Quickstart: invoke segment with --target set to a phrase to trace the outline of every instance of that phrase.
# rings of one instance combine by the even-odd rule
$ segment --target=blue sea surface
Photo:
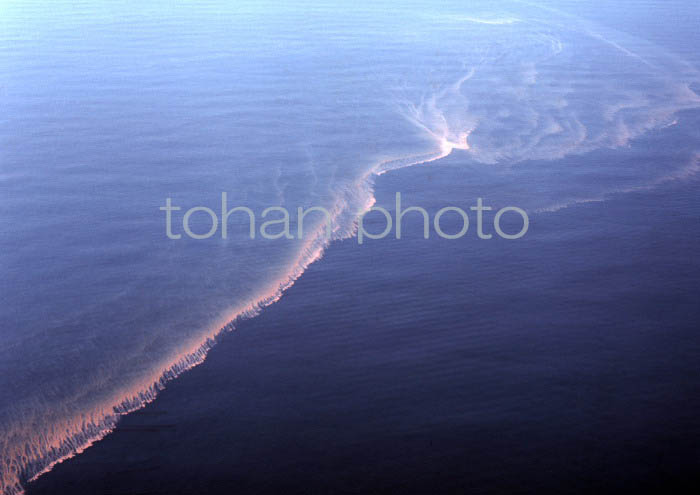
[[[0,493],[61,492],[78,469],[85,483],[74,494],[140,487],[172,493],[296,491],[341,492],[467,490],[513,493],[518,488],[605,488],[617,464],[624,467],[618,483],[648,479],[661,483],[685,479],[697,462],[698,263],[700,204],[696,196],[700,156],[699,6],[691,2],[513,2],[200,2],[8,1],[0,11]],[[406,216],[405,238],[356,244],[356,220],[374,203],[393,211],[395,193],[435,214],[443,206],[471,207],[480,196],[496,209],[516,205],[530,214],[530,232],[520,241],[479,240],[473,230],[461,240],[423,239],[419,216]],[[185,210],[202,205],[220,213],[222,191],[231,207],[323,207],[332,213],[332,242],[325,238],[323,220],[310,216],[301,239],[250,239],[245,216],[231,217],[228,238],[190,239],[181,226]],[[165,198],[180,207],[173,223],[180,240],[166,237]],[[190,226],[200,234],[212,225],[207,214],[194,214]],[[126,456],[132,465],[108,476],[103,466]],[[382,230],[381,216],[370,215],[364,223],[374,232]],[[445,230],[460,230],[446,214]]]

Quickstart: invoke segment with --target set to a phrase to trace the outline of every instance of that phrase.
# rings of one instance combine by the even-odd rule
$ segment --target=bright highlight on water
[[[122,416],[153,400],[166,383],[204,360],[219,335],[277,300],[336,239],[378,237],[360,219],[375,206],[374,181],[381,174],[411,166],[431,166],[449,156],[458,156],[471,165],[518,179],[535,177],[538,190],[517,191],[507,198],[494,198],[493,209],[478,233],[516,239],[527,234],[530,216],[693,177],[698,171],[697,153],[672,169],[636,167],[634,163],[595,163],[583,176],[564,159],[602,150],[634,148],[636,140],[679,123],[678,112],[700,107],[700,74],[689,62],[654,44],[560,12],[520,2],[498,1],[397,7],[379,2],[323,2],[297,9],[285,3],[232,2],[136,4],[32,1],[2,5],[0,62],[2,226],[3,304],[0,311],[3,345],[0,351],[0,493],[22,494],[25,484],[109,434]],[[182,236],[176,243],[164,234],[163,199],[172,198],[185,211],[227,190],[229,208],[240,204],[257,213],[275,204],[293,211],[317,207],[323,210],[264,231],[285,239],[268,243],[246,212],[237,212],[223,237],[221,212],[216,213],[216,226],[206,210],[172,222],[170,234]],[[476,211],[465,211],[463,226],[477,228]],[[431,218],[429,226],[449,237],[461,232],[440,230],[440,218]],[[500,217],[516,219],[516,231],[502,229]],[[537,168],[544,162],[557,167],[554,175]],[[397,233],[395,215],[388,232]]]

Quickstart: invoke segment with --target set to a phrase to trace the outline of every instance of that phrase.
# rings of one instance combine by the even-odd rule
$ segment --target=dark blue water
[[[603,9],[552,1],[546,10],[521,2],[437,5],[341,4],[334,2],[303,5],[209,2],[202,4],[29,2],[2,6],[0,151],[1,226],[0,474],[3,492],[16,493],[36,474],[51,470],[27,486],[35,493],[495,492],[577,492],[665,487],[695,480],[699,458],[697,301],[700,204],[697,199],[699,74],[695,66],[695,5],[617,2]],[[404,238],[358,244],[352,236],[354,219],[374,201],[391,210],[396,192],[432,213],[449,204],[468,210],[480,196],[496,208],[514,204],[530,212],[530,231],[519,241],[479,240],[473,230],[461,240],[422,239],[419,217],[407,216]],[[310,223],[305,241],[247,240],[245,225],[233,225],[230,238],[169,240],[160,208],[167,196],[186,209],[201,204],[217,210],[222,190],[236,203],[260,210],[268,206],[324,206],[333,213],[334,244],[319,237],[321,223]],[[232,319],[259,315],[236,323],[237,332],[219,335]],[[367,229],[381,231],[381,217],[370,216]],[[208,227],[201,217],[192,224],[201,232]],[[445,230],[460,228],[445,215]],[[504,230],[519,230],[511,217]]]
[[[30,493],[276,493],[638,493],[679,490],[683,483],[697,483],[700,384],[697,293],[700,266],[694,253],[700,237],[697,179],[532,217],[531,232],[520,241],[421,239],[421,225],[406,216],[412,234],[403,239],[369,242],[360,247],[353,241],[338,242],[274,305],[227,336],[212,351],[205,364],[178,378],[147,408],[124,418],[114,434],[30,486]],[[444,199],[466,207],[474,203],[463,191],[491,182],[475,184],[471,173],[449,168],[461,160],[457,155],[431,168],[411,168],[380,178],[376,197],[390,205],[397,187],[416,200],[434,197],[433,212]],[[697,127],[700,114],[684,116]]]

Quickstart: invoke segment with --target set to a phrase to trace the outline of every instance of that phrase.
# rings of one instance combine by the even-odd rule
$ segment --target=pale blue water
[[[202,360],[219,329],[240,315],[253,315],[299,276],[327,244],[318,235],[320,224],[308,224],[306,240],[248,240],[245,225],[232,225],[229,238],[167,240],[161,207],[167,196],[184,209],[201,204],[218,211],[221,191],[227,191],[230,205],[243,205],[259,211],[269,206],[324,206],[333,212],[335,238],[351,236],[356,215],[372,202],[375,173],[443,155],[456,146],[454,166],[494,180],[469,195],[487,195],[495,205],[516,204],[535,215],[689,179],[698,171],[697,143],[658,140],[653,146],[639,140],[682,124],[678,112],[700,107],[697,90],[700,79],[689,48],[698,42],[685,23],[674,36],[644,26],[651,15],[637,12],[626,21],[627,2],[602,14],[566,3],[564,13],[519,2],[392,5],[373,2],[295,4],[248,2],[167,3],[163,2],[7,2],[0,7],[0,187],[1,345],[0,352],[0,475],[4,492],[13,493],[28,479],[110,431],[120,414],[153,398],[165,379]],[[675,2],[675,11],[697,19],[697,6]],[[642,160],[672,147],[674,159]],[[207,231],[206,217],[193,217],[193,231]]]

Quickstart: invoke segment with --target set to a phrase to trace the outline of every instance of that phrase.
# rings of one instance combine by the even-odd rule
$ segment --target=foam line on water
[[[584,204],[603,202],[613,198],[618,195],[651,190],[666,184],[689,179],[697,175],[700,171],[700,153],[696,153],[688,164],[678,170],[641,184],[609,190],[596,196],[571,199],[552,205],[531,210],[534,213],[553,213],[568,208]]]
[[[678,100],[660,107],[644,121],[635,124],[623,121],[620,113],[644,107],[649,103],[631,98],[606,109],[614,138],[594,139],[578,119],[559,119],[545,115],[541,109],[532,109],[529,122],[548,123],[543,127],[526,128],[529,133],[507,150],[488,148],[474,144],[472,137],[488,124],[487,117],[474,115],[470,110],[471,102],[464,90],[478,76],[484,65],[484,59],[453,82],[416,103],[403,105],[403,115],[433,141],[435,147],[426,153],[388,159],[374,164],[356,178],[345,183],[338,190],[332,210],[333,240],[355,236],[357,229],[357,218],[375,204],[374,179],[389,171],[436,161],[447,156],[455,149],[469,151],[473,159],[483,163],[512,162],[540,156],[556,158],[609,145],[623,146],[633,137],[653,128],[674,124],[670,119],[679,109],[700,107],[700,98],[687,87],[687,92],[683,92],[682,85],[673,85],[671,94]],[[320,259],[331,240],[325,238],[324,225],[317,225],[282,274],[246,303],[229,309],[210,328],[181,345],[178,351],[153,364],[151,372],[120,390],[115,391],[90,410],[58,421],[41,431],[34,431],[32,427],[15,424],[16,429],[3,436],[1,447],[4,464],[0,466],[0,491],[12,495],[23,493],[22,483],[35,479],[59,463],[80,453],[114,429],[120,417],[144,406],[153,400],[169,381],[203,362],[220,335],[234,329],[241,320],[256,316],[262,309],[279,300],[312,263]],[[557,211],[575,204],[603,201],[615,194],[644,190],[675,180],[681,180],[697,175],[699,163],[697,154],[691,163],[679,172],[668,174],[640,185],[603,192],[599,195],[567,201],[541,209],[537,212]],[[658,69],[658,64],[628,49],[608,35],[597,33],[594,37],[650,68]],[[558,56],[564,48],[560,39],[551,36],[540,39],[548,48],[546,57]],[[541,145],[548,139],[568,132],[565,139],[560,139],[553,151]],[[526,86],[538,77],[533,66],[523,77]],[[696,73],[686,64],[686,73],[696,78]],[[672,78],[673,74],[665,73],[663,77]],[[485,24],[499,24],[489,19]]]
[[[325,223],[318,224],[290,263],[284,275],[272,282],[247,304],[232,308],[202,335],[181,345],[179,352],[164,359],[154,367],[152,372],[126,388],[118,391],[91,410],[66,420],[57,421],[40,433],[20,426],[3,439],[2,456],[7,465],[0,466],[0,494],[17,495],[24,493],[23,484],[33,481],[59,464],[83,452],[115,429],[120,417],[143,407],[152,402],[171,380],[204,362],[209,352],[223,333],[233,331],[242,320],[254,317],[264,308],[278,301],[312,263],[322,258],[324,251],[332,240],[348,238],[356,234],[358,217],[368,211],[375,203],[373,191],[374,178],[387,171],[437,160],[448,155],[453,149],[469,147],[465,142],[457,143],[441,140],[434,152],[387,160],[376,163],[354,181],[340,190],[332,209],[332,238],[326,239]],[[9,442],[10,437],[15,440],[14,447]]]

